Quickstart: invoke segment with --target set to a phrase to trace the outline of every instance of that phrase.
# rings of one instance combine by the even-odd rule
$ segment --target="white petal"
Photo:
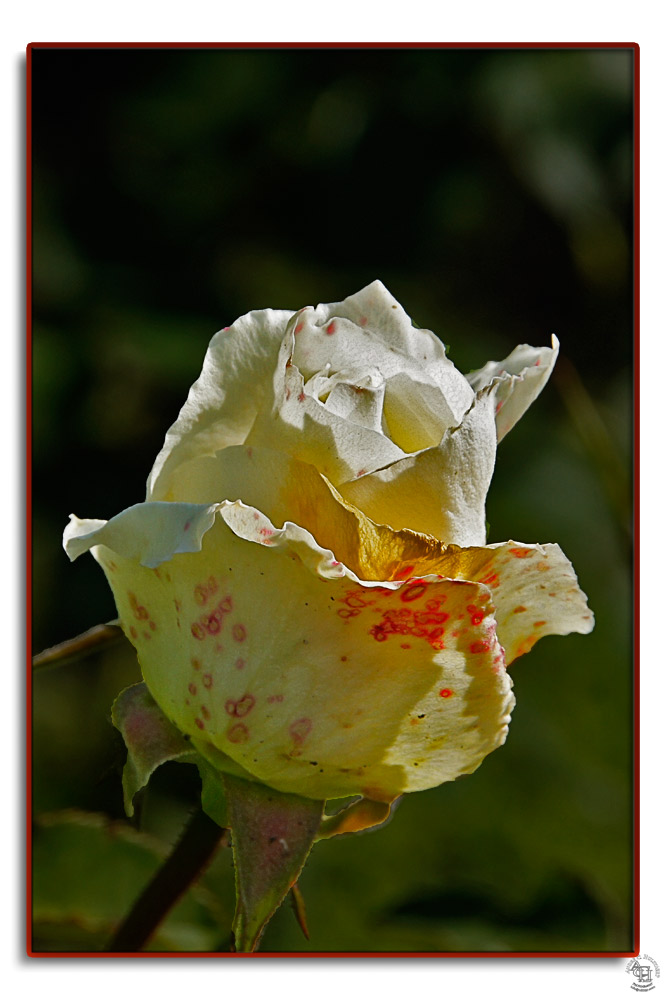
[[[553,370],[559,350],[559,342],[553,334],[551,347],[534,348],[528,345],[518,345],[503,362],[489,362],[482,368],[466,375],[470,384],[478,393],[494,382],[494,389],[496,413],[497,437],[499,442],[516,423],[543,389]]]
[[[340,416],[305,391],[303,375],[290,359],[290,345],[287,341],[283,346],[274,381],[274,401],[272,410],[260,413],[247,439],[247,443],[280,451],[313,465],[335,485],[403,458],[405,453],[381,432]]]
[[[243,443],[262,405],[270,406],[273,375],[277,356],[291,312],[271,309],[250,312],[234,322],[232,326],[217,333],[210,342],[199,379],[194,383],[176,421],[167,433],[164,445],[155,462],[148,480],[147,499],[160,500],[168,497],[171,474],[177,465],[199,455],[213,454],[221,448]]]
[[[378,280],[341,302],[303,310],[294,329],[295,337],[293,361],[307,378],[329,365],[332,373],[353,363],[376,366],[387,380],[397,375],[407,375],[412,382],[438,388],[445,405],[437,406],[437,411],[451,413],[446,426],[456,426],[471,404],[473,396],[467,381],[447,357],[444,345],[431,331],[415,328],[407,314]]]

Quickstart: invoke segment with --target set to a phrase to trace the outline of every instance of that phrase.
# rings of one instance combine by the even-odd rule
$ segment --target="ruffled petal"
[[[373,473],[338,486],[341,495],[366,513],[372,520],[397,528],[407,528],[433,536],[446,544],[455,543],[463,546],[484,544],[486,538],[485,515],[485,500],[494,468],[496,445],[493,398],[487,390],[480,395],[465,416],[460,426],[446,432],[439,446],[405,458]]]
[[[339,415],[314,396],[306,392],[303,374],[292,362],[293,334],[282,345],[274,379],[274,400],[272,409],[260,412],[247,440],[247,444],[268,447],[312,464],[332,482],[336,484],[366,473],[403,458],[405,453],[382,432]]]
[[[327,366],[334,372],[355,362],[374,366],[380,370],[387,381],[397,375],[407,375],[411,382],[436,388],[439,396],[437,409],[445,421],[442,430],[458,424],[471,404],[473,395],[465,378],[447,357],[444,345],[431,331],[415,328],[410,318],[380,281],[376,281],[341,302],[302,310],[294,328],[295,338],[293,363],[308,377]]]
[[[137,649],[146,684],[165,714],[182,732],[221,750],[256,778],[280,790],[322,799],[360,793],[376,801],[391,801],[402,792],[432,786],[473,770],[505,737],[513,697],[495,632],[491,591],[482,583],[432,578],[376,584],[361,581],[296,524],[276,529],[261,512],[239,503],[219,503],[213,525],[200,535],[201,551],[183,552],[190,539],[176,538],[181,504],[174,504],[173,557],[149,569],[160,546],[163,522],[150,533],[154,504],[138,505],[95,530],[78,533],[79,546],[89,546],[107,574],[123,626]]]
[[[559,350],[559,341],[553,334],[551,347],[534,348],[528,345],[520,345],[514,349],[508,357],[500,362],[490,361],[482,368],[467,375],[467,381],[479,393],[492,384],[494,393],[496,415],[497,437],[499,442],[517,422],[543,389],[553,370]]]
[[[208,347],[200,377],[193,385],[176,421],[167,433],[164,445],[155,462],[147,483],[147,500],[162,500],[168,497],[171,474],[178,464],[198,455],[212,454],[220,448],[243,443],[261,405],[270,406],[272,378],[277,354],[292,312],[268,309],[251,312],[235,321],[232,326],[215,334]]]
[[[419,558],[415,547],[411,553],[416,556],[407,566],[393,570],[399,574],[433,574],[474,581],[488,587],[492,593],[498,636],[505,651],[507,664],[530,650],[539,639],[547,635],[588,634],[594,628],[594,617],[587,605],[586,595],[580,589],[574,569],[558,545],[549,543],[545,545],[509,541],[482,547],[461,548],[453,544],[439,553],[432,549]]]

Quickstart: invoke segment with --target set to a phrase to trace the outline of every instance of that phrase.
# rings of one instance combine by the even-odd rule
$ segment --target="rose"
[[[427,788],[474,770],[505,738],[514,696],[505,667],[544,635],[591,631],[593,620],[569,562],[557,545],[485,544],[485,499],[494,464],[496,445],[541,390],[552,369],[558,348],[519,347],[502,363],[491,363],[466,378],[454,368],[438,338],[415,327],[380,282],[375,282],[343,303],[292,312],[268,310],[249,313],[212,338],[203,368],[149,475],[147,499],[106,522],[72,518],[63,540],[71,559],[90,548],[108,576],[124,630],[136,648],[146,684],[163,712],[216,768],[306,797],[328,799],[357,793],[387,803],[403,792]]]

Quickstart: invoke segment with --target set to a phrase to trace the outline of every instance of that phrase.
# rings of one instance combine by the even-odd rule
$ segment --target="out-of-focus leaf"
[[[163,861],[168,849],[153,838],[137,832],[124,823],[110,822],[103,816],[75,811],[65,811],[42,817],[37,823],[34,837],[33,878],[34,951],[45,952],[62,950],[103,951],[111,934]],[[195,886],[188,891],[168,915],[147,946],[152,951],[207,951],[225,949],[232,909],[201,886]]]

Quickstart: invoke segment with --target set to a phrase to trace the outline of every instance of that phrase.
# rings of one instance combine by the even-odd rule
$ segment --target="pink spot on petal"
[[[249,738],[249,732],[246,726],[241,723],[237,723],[229,727],[226,735],[228,740],[233,743],[239,744],[247,742]]]
[[[306,738],[312,730],[312,721],[308,718],[301,718],[293,722],[289,727],[289,732],[291,737],[295,743],[299,744],[303,743]]]
[[[238,700],[228,699],[225,705],[225,710],[229,715],[240,718],[246,716],[253,708],[255,704],[255,697],[248,693]]]

